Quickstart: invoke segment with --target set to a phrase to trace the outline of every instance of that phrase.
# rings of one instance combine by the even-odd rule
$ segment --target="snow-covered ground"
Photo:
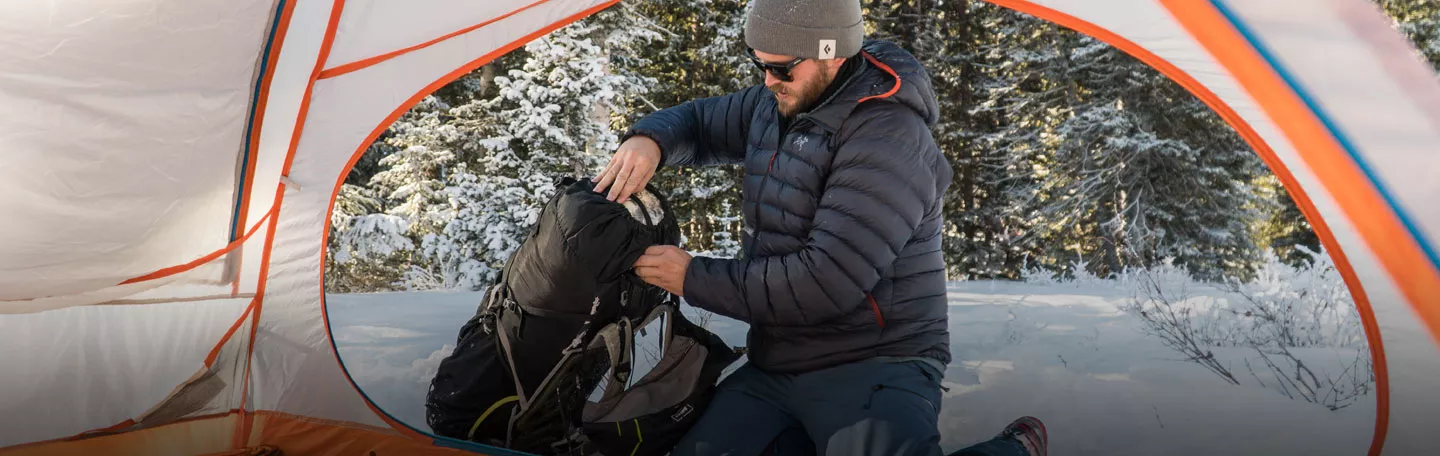
[[[1235,386],[1144,332],[1141,318],[1122,311],[1132,293],[1127,287],[1105,281],[1041,284],[1013,282],[979,281],[951,283],[949,291],[953,362],[946,373],[947,392],[940,424],[946,452],[989,438],[1014,417],[1033,414],[1048,424],[1052,455],[1363,455],[1370,446],[1375,417],[1375,397],[1369,394],[1338,410],[1285,396],[1278,388],[1277,380],[1248,347],[1216,348],[1213,356],[1241,381]],[[480,300],[480,293],[428,292],[330,295],[329,314],[339,350],[350,374],[373,401],[397,418],[423,430],[424,393],[437,364],[450,350],[459,327],[471,316]],[[1293,351],[1320,376],[1335,375],[1354,363],[1356,349],[1307,348]],[[734,345],[744,344],[745,324],[714,316],[708,327]],[[1222,292],[1193,290],[1197,302],[1210,302]]]

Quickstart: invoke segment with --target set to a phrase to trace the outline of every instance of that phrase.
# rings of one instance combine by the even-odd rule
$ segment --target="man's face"
[[[843,59],[823,60],[806,59],[790,70],[791,81],[787,82],[783,81],[768,71],[764,72],[766,86],[775,94],[780,114],[786,117],[792,117],[809,109],[819,102],[818,98],[833,80]],[[792,56],[766,53],[756,50],[754,52],[756,57],[767,63],[782,64],[793,61],[796,57]]]

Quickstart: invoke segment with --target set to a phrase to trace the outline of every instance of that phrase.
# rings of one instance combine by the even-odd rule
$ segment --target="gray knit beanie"
[[[746,19],[744,37],[746,44],[757,51],[815,59],[847,58],[856,55],[860,50],[864,35],[864,31],[859,0],[751,0],[752,5]]]

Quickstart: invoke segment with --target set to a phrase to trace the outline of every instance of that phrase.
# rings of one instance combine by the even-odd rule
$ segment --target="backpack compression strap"
[[[515,402],[519,400],[519,396],[513,395],[501,399],[492,404],[489,408],[486,409],[474,423],[467,434],[467,440],[474,440],[474,434],[482,423],[495,411],[501,406],[511,402]],[[512,416],[514,415],[513,406],[512,408]]]

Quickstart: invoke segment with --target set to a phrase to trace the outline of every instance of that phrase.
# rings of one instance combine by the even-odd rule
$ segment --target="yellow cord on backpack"
[[[512,395],[497,401],[488,408],[475,422],[472,426],[467,435],[467,439],[473,440],[474,434],[482,422],[492,413],[502,405],[511,402],[518,401],[518,395]]]
[[[631,456],[635,455],[643,442],[643,437],[638,419],[634,420],[636,426],[637,438],[637,443],[635,447],[632,451]]]

